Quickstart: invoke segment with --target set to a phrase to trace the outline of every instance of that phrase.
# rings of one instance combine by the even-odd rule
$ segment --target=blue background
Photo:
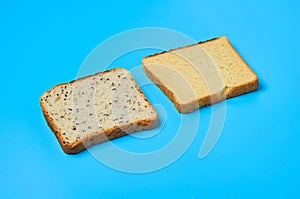
[[[99,1],[15,1],[0,1],[0,64],[1,68],[0,129],[0,198],[155,198],[300,198],[300,130],[299,103],[300,99],[299,38],[300,1],[160,1],[156,0],[146,1],[103,2]],[[63,153],[55,137],[46,124],[39,105],[39,97],[46,90],[57,84],[74,79],[83,60],[95,46],[112,35],[129,29],[150,26],[170,28],[181,32],[199,41],[222,35],[226,35],[258,75],[261,83],[260,90],[227,101],[226,119],[222,134],[213,151],[205,159],[198,159],[198,152],[206,132],[200,130],[191,146],[182,157],[169,166],[161,170],[144,174],[132,174],[119,172],[102,164],[86,151],[76,155],[67,155]],[[201,112],[200,128],[209,122],[210,114],[209,108],[203,108]],[[166,106],[176,113],[171,103],[165,99]],[[166,99],[157,89],[157,98]],[[128,142],[126,138],[121,138],[119,142]],[[126,61],[130,68],[131,59]],[[147,96],[152,93],[145,91]]]

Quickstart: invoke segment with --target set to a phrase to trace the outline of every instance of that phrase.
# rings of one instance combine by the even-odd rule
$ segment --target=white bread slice
[[[136,131],[140,131],[146,129],[151,129],[155,127],[158,119],[157,114],[155,110],[146,98],[134,80],[129,71],[120,68],[99,73],[70,82],[70,83],[58,85],[43,94],[40,99],[40,103],[45,117],[48,124],[56,136],[63,150],[67,153],[77,153],[92,145],[96,144],[128,134]]]
[[[187,113],[199,108],[205,106],[233,97],[250,92],[258,88],[258,77],[237,52],[226,37],[222,36],[214,39],[188,46],[148,56],[143,59],[143,68],[148,76],[169,98],[174,104],[178,111],[182,113]]]

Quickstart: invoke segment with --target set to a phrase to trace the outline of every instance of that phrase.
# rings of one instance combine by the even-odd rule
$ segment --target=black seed
[[[119,78],[122,76],[118,75]]]
[[[89,129],[91,129],[91,126],[88,126]]]
[[[70,111],[72,111],[72,108],[69,108]]]
[[[110,79],[108,78],[105,80],[110,81]]]
[[[115,91],[116,89],[117,88],[113,88],[112,91]]]
[[[89,116],[92,116],[94,114],[90,113]]]
[[[115,86],[114,82],[110,85]]]

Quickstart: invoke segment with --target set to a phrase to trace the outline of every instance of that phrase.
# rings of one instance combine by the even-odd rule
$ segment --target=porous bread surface
[[[92,145],[127,134],[137,131],[154,128],[157,122],[157,114],[155,110],[146,98],[131,76],[130,72],[124,69],[111,69],[113,70],[100,73],[71,82],[71,83],[59,85],[44,93],[40,100],[43,112],[49,125],[56,135],[64,151],[68,153],[76,153]]]
[[[232,97],[255,90],[258,86],[258,79],[256,75],[232,46],[227,38],[223,36],[218,38],[204,42],[158,54],[148,56],[143,59],[143,67],[146,73],[152,81],[157,84],[166,95],[173,101],[175,106],[180,112],[185,113],[190,112],[200,107],[204,106]]]

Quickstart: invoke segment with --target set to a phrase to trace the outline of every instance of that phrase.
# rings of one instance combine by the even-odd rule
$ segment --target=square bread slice
[[[192,45],[145,57],[142,62],[143,68],[148,76],[169,98],[174,104],[178,111],[182,113],[187,113],[199,108],[205,106],[233,97],[250,92],[258,88],[258,77],[237,52],[225,36],[224,36]]]
[[[69,83],[57,85],[50,90],[46,92],[41,96],[40,101],[43,113],[49,126],[55,134],[63,150],[67,153],[77,153],[85,149],[90,146],[128,134],[137,131],[155,128],[158,118],[157,113],[134,80],[129,71],[119,68],[99,73],[76,80]]]

